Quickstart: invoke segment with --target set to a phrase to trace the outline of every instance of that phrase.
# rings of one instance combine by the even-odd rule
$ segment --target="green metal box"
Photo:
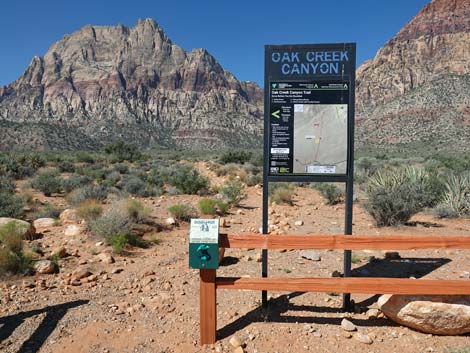
[[[191,219],[190,230],[189,259],[189,264],[192,269],[217,269],[219,266],[218,258],[219,246],[218,242],[219,236],[219,219]]]

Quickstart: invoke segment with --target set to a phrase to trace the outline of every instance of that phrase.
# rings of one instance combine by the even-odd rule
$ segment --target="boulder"
[[[25,221],[12,218],[2,217],[0,217],[0,227],[2,227],[12,222],[14,223],[17,230],[22,236],[23,239],[29,240],[33,240],[36,233],[36,230],[34,226],[29,223]]]
[[[111,264],[115,262],[115,260],[111,254],[106,252],[104,252],[97,255],[97,256],[100,261],[107,264]]]
[[[74,224],[70,224],[72,225],[68,225],[64,232],[64,235],[69,236],[75,236],[79,235],[82,231],[83,230],[82,227],[79,226]]]
[[[39,260],[41,261],[37,261],[34,265],[34,269],[36,273],[41,274],[51,274],[55,272],[55,265],[52,261],[48,260]]]
[[[66,209],[60,214],[59,218],[62,224],[73,223],[77,222],[78,220],[78,218],[74,209]]]
[[[470,296],[417,296],[395,295],[382,295],[378,301],[379,309],[390,319],[401,324],[426,333],[446,335],[457,335],[470,333]]]
[[[37,218],[33,223],[34,227],[37,229],[44,229],[54,227],[56,224],[56,220],[52,218]]]

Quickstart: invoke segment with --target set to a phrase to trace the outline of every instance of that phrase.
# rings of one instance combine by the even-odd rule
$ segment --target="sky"
[[[264,44],[291,44],[357,42],[357,65],[377,54],[377,50],[399,31],[429,0],[282,0],[259,1],[255,0],[111,0],[13,0],[4,0],[0,5],[0,87],[17,79],[24,72],[34,55],[43,56],[52,43],[88,24],[97,25],[115,25],[122,24],[133,28],[139,18],[152,18],[159,24],[174,43],[189,51],[194,48],[205,48],[228,70],[240,80],[263,83]]]

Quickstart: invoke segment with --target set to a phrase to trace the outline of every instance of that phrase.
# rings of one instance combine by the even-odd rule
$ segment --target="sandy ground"
[[[147,249],[132,248],[124,255],[114,255],[116,262],[110,265],[99,261],[97,253],[111,251],[108,246],[97,244],[100,240],[85,232],[73,237],[63,235],[67,225],[59,225],[46,230],[41,239],[36,240],[47,252],[64,245],[68,253],[78,252],[78,256],[68,256],[60,261],[59,274],[8,278],[0,282],[0,352],[78,353],[94,352],[233,352],[229,339],[235,334],[245,345],[245,352],[372,352],[395,353],[442,352],[470,347],[470,336],[437,336],[423,333],[400,326],[385,318],[368,319],[364,313],[345,313],[341,311],[342,297],[332,293],[286,293],[270,292],[271,304],[268,310],[260,309],[261,293],[254,291],[218,291],[218,342],[214,345],[199,347],[199,272],[188,268],[188,224],[154,233],[162,242]],[[355,251],[354,276],[418,277],[448,279],[468,279],[470,252],[457,250],[430,250],[426,251],[401,251],[399,260],[386,260],[382,251]],[[283,232],[287,234],[342,234],[344,224],[344,205],[328,206],[315,189],[297,188],[294,206],[271,206],[270,220],[288,223]],[[415,215],[412,225],[395,228],[376,228],[370,217],[357,202],[354,207],[354,233],[375,235],[392,234],[427,235],[470,235],[470,219],[439,220],[426,213]],[[334,270],[342,271],[342,251],[319,251],[321,262],[302,258],[300,251],[269,251],[269,275],[274,277],[330,277]],[[261,227],[261,188],[251,186],[247,191],[248,197],[226,217],[229,227],[221,230],[230,233],[251,233]],[[226,258],[217,274],[223,276],[260,276],[259,250],[227,249]],[[167,207],[178,202],[197,205],[198,196],[167,196],[142,199],[152,211],[151,218],[159,224],[168,217]],[[360,333],[369,334],[374,342],[369,346],[345,336],[340,324],[343,317],[349,317]],[[96,281],[75,286],[66,284],[71,272],[83,267],[99,277]],[[357,307],[363,310],[376,307],[376,296],[352,295]],[[297,227],[293,225],[296,220],[302,220],[305,224]],[[369,263],[369,256],[374,256],[379,260]]]

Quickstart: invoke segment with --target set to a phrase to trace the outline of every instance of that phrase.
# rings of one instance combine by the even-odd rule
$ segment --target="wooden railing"
[[[200,270],[200,330],[201,344],[210,344],[216,342],[216,295],[217,289],[237,289],[312,292],[334,292],[371,294],[470,295],[470,280],[438,280],[368,277],[322,278],[273,278],[216,277],[216,270]],[[220,247],[231,248],[252,248],[273,250],[278,249],[324,249],[347,250],[401,250],[424,249],[470,249],[470,236],[417,236],[395,235],[391,236],[337,235],[328,236],[322,235],[262,235],[258,234],[238,235],[231,235],[221,234],[219,241]]]

